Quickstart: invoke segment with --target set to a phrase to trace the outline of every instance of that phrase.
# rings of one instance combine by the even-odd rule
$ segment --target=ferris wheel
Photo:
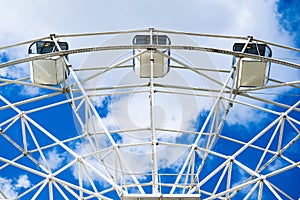
[[[299,187],[300,167],[300,110],[299,49],[246,36],[245,37],[150,29],[138,30],[62,35],[55,35],[1,47],[0,82],[0,181],[0,199],[66,199],[181,200],[212,199],[295,199],[300,197]],[[25,56],[13,53],[23,51]],[[7,54],[15,54],[14,58],[9,58]]]

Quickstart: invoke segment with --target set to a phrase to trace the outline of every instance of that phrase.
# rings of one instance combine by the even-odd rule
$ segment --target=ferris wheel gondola
[[[170,61],[169,57],[171,53],[169,49],[163,49],[165,50],[157,49],[148,49],[147,51],[138,56],[133,59],[133,67],[135,72],[142,78],[149,78],[150,76],[151,62],[153,62],[153,77],[156,78],[160,78],[166,75],[169,70],[170,62]],[[156,45],[171,45],[171,41],[169,37],[166,35],[152,35],[152,39],[150,39],[150,35],[136,35],[133,40],[133,44],[136,45],[147,45],[151,44]],[[135,55],[143,51],[143,49],[134,49],[133,51],[133,55]]]
[[[46,58],[34,60],[30,62],[30,70],[31,74],[30,77],[32,82],[36,84],[49,85],[57,85],[63,82],[66,78],[67,71],[67,67],[64,59],[68,59],[68,57],[58,56],[54,56]],[[58,48],[53,40],[42,40],[44,41],[39,41],[32,43],[29,47],[28,52],[29,56],[33,56],[56,52],[60,50],[68,50],[69,47],[67,42],[61,41],[56,41],[60,48]]]
[[[245,57],[240,59],[240,61],[237,66],[238,67],[237,84],[238,87],[257,87],[266,85],[268,81],[270,68],[271,63],[266,61],[262,61],[255,59]],[[266,44],[251,43],[245,44],[247,43],[235,43],[233,46],[233,51],[242,52],[246,44],[246,47],[243,53],[250,54],[267,57],[272,57],[272,51],[270,47]],[[233,57],[233,66],[236,62],[236,57]]]

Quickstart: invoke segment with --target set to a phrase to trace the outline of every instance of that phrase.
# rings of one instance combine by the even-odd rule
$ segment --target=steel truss
[[[48,197],[50,199],[140,199],[232,199],[266,198],[289,199],[299,198],[285,186],[294,184],[284,176],[300,175],[299,144],[300,131],[299,104],[299,72],[300,64],[276,58],[269,58],[213,47],[208,47],[186,44],[156,45],[132,45],[130,40],[125,44],[81,47],[32,57],[17,58],[0,64],[1,70],[29,67],[28,62],[55,56],[80,56],[84,54],[119,52],[122,57],[104,66],[100,63],[93,66],[77,66],[72,64],[72,57],[65,61],[69,73],[67,79],[58,86],[39,85],[30,82],[27,72],[17,77],[8,75],[0,77],[0,128],[2,149],[0,156],[0,176],[15,180],[22,174],[26,174],[31,182],[30,188],[20,187],[16,199],[36,199]],[[232,66],[228,63],[212,67],[195,65],[178,56],[182,52],[198,55],[206,54],[213,61],[215,56],[229,57],[227,56],[246,57],[272,63],[269,81],[267,85],[259,87],[240,88],[236,86],[237,67],[240,59]],[[163,126],[159,126],[157,105],[165,95],[178,100],[182,108],[181,117],[185,119],[186,100],[181,100],[188,97],[197,103],[212,102],[198,111],[196,126],[192,128]],[[111,35],[115,37],[139,34],[164,34],[176,37],[208,38],[216,41],[241,40],[266,43],[276,48],[299,56],[299,49],[256,39],[252,37],[241,37],[179,32],[151,29],[144,30],[62,35],[51,35],[50,39],[56,42],[61,38],[70,39],[107,36]],[[113,119],[117,122],[112,125],[106,118],[119,100],[144,94],[148,97],[143,100],[147,103],[149,125],[142,127],[126,127],[115,115]],[[112,74],[132,73],[132,60],[147,51],[151,53],[151,77],[142,81],[130,82],[125,79],[108,84],[104,80]],[[204,85],[189,84],[181,85],[174,81],[165,82],[153,77],[154,63],[154,53],[162,55],[171,61],[170,70],[182,75],[186,81],[189,74],[204,81]],[[233,123],[229,120],[240,113],[237,109],[254,114],[259,120],[251,118]],[[276,70],[283,72],[287,69],[298,74],[298,79],[287,77],[272,77],[272,72]],[[45,37],[0,48],[4,52],[11,48],[19,48],[32,42],[50,38]],[[33,95],[15,92],[26,88],[34,88],[40,92]],[[171,161],[167,157],[170,152],[181,154]],[[160,49],[170,49],[171,56],[164,54]],[[133,49],[145,49],[137,54],[131,54]],[[3,190],[0,195],[9,198]],[[51,154],[56,155],[55,160],[51,159]],[[144,133],[145,137],[135,138]],[[66,124],[61,124],[59,120],[64,120]],[[96,101],[103,101],[100,105]]]

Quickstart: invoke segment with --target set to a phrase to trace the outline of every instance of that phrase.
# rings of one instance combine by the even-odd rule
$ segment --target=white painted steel
[[[13,198],[20,199],[73,199],[167,200],[222,199],[242,198],[247,199],[262,199],[266,198],[283,199],[295,199],[275,178],[295,170],[299,174],[300,162],[291,155],[291,150],[295,145],[299,145],[300,132],[299,105],[299,80],[284,76],[267,79],[267,64],[271,62],[271,75],[278,69],[299,73],[300,64],[274,58],[268,58],[233,51],[214,47],[203,47],[191,42],[190,36],[195,40],[205,38],[224,40],[240,40],[263,43],[285,50],[300,53],[299,49],[256,39],[252,37],[226,36],[150,29],[139,30],[63,35],[51,35],[50,39],[56,43],[59,51],[0,63],[0,69],[6,69],[21,64],[31,69],[32,76],[25,74],[20,77],[0,77],[0,141],[11,149],[0,149],[0,177],[4,177],[6,170],[14,170],[21,174],[27,174],[31,185]],[[108,36],[114,36],[109,42],[99,46],[81,46],[76,49],[62,51],[57,44],[59,38],[71,39]],[[167,35],[172,41],[171,45],[154,45],[150,36],[150,45],[132,45],[132,38],[140,33],[149,35],[158,34]],[[229,55],[238,58],[233,67],[230,63],[214,66],[211,61],[217,56],[225,57]],[[83,53],[91,54],[81,68],[64,56],[69,55],[80,57]],[[13,99],[11,94],[4,92],[10,88],[31,90],[36,89],[36,93],[30,94],[18,93]],[[250,123],[258,123],[259,129],[252,129],[246,126],[237,134],[234,124]],[[46,37],[1,47],[2,51],[49,38]],[[140,59],[141,68],[138,75],[134,73],[132,66],[133,59]],[[71,123],[58,126],[60,116],[71,119]],[[256,160],[247,161],[246,156],[252,157],[251,151],[259,155]],[[279,99],[292,97],[296,100],[291,103]],[[50,154],[62,162],[53,164]],[[242,118],[241,112],[249,113],[250,119]],[[161,49],[170,49],[170,56],[158,50]],[[0,198],[8,198],[4,191],[0,189]],[[232,149],[221,149],[226,143],[231,145]],[[259,123],[253,116],[269,123]],[[236,175],[242,176],[242,180],[238,181]],[[172,63],[166,68],[166,60]],[[132,54],[134,49],[143,49]],[[235,122],[235,115],[241,117]],[[11,180],[18,179],[12,175]],[[190,127],[193,121],[195,127]],[[262,138],[267,138],[263,144]],[[55,57],[59,60],[49,59]]]

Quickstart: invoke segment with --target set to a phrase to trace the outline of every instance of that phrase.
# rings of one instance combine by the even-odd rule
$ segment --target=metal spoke
[[[51,35],[0,47],[0,51],[6,52],[23,50],[24,45],[29,45],[28,56],[15,56],[13,60],[0,62],[0,69],[22,71],[15,74],[0,77],[0,141],[1,145],[0,158],[0,178],[6,179],[13,191],[20,192],[14,197],[10,197],[4,189],[0,189],[0,198],[33,199],[47,198],[51,200],[59,198],[136,200],[141,199],[188,199],[230,199],[234,198],[255,199],[283,198],[292,199],[299,198],[292,191],[294,178],[290,173],[299,173],[300,168],[298,147],[300,139],[299,98],[300,81],[296,79],[300,66],[297,60],[280,58],[280,53],[298,56],[300,49],[255,38],[251,36],[237,36],[151,29],[126,30],[89,33]],[[259,45],[270,47],[277,57],[269,57],[261,54],[247,53],[251,45],[256,45],[257,51]],[[242,44],[241,49],[218,47],[218,42],[225,40]],[[33,53],[32,48],[48,43],[52,50],[44,53]],[[84,39],[95,39],[103,40],[103,44],[90,46],[83,44]],[[260,66],[266,67],[264,74],[254,85],[239,82],[258,78],[263,71]],[[213,46],[201,46],[197,42],[206,38],[215,42]],[[79,40],[81,45],[70,49],[66,40],[74,41]],[[291,180],[282,180],[283,175],[291,175]],[[245,63],[250,62],[255,68],[247,68]],[[228,56],[232,57],[232,63],[227,63]],[[279,75],[284,72],[290,76]]]

